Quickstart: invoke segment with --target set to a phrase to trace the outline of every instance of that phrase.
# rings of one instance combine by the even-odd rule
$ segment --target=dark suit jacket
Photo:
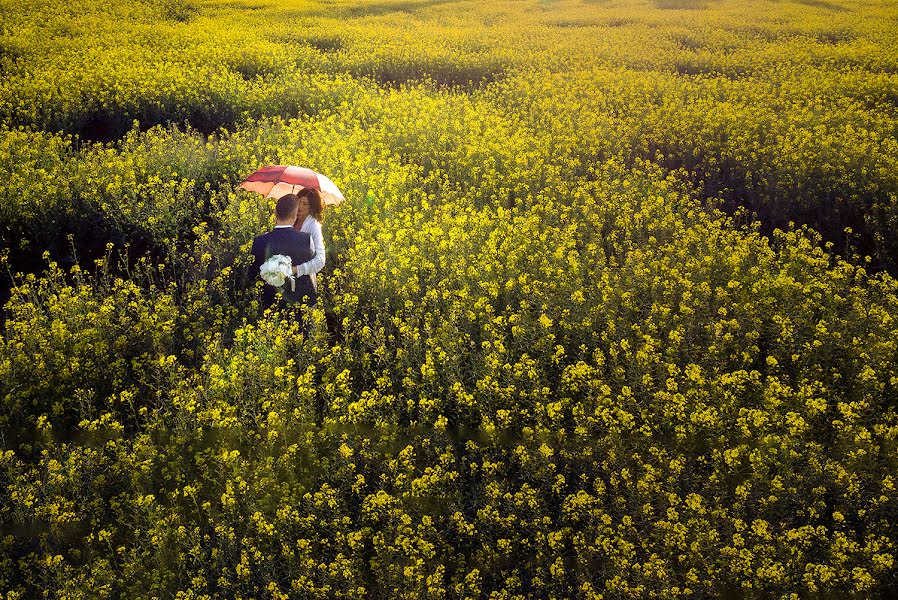
[[[253,263],[248,274],[249,280],[253,283],[260,280],[259,271],[262,264],[273,255],[282,254],[290,257],[294,266],[310,260],[312,256],[310,237],[309,233],[299,232],[292,227],[276,228],[255,238],[252,245]],[[284,300],[289,303],[304,301],[311,306],[318,299],[309,275],[306,275],[296,279],[295,291],[291,291],[289,279],[285,284],[282,290]],[[263,301],[265,308],[275,303],[277,288],[264,283],[263,292]]]

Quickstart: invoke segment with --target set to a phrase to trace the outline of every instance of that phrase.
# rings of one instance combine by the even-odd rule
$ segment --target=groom
[[[311,239],[309,233],[299,232],[293,227],[299,204],[299,198],[293,194],[288,194],[278,199],[275,210],[276,222],[274,229],[255,238],[252,245],[254,260],[249,273],[251,282],[258,280],[260,267],[271,256],[279,254],[289,256],[294,267],[311,259],[312,255]],[[317,295],[309,275],[305,275],[295,280],[295,292],[288,283],[282,290],[284,301],[289,304],[302,303],[311,306],[315,304]],[[277,289],[265,282],[262,293],[263,309],[272,306],[276,300]]]

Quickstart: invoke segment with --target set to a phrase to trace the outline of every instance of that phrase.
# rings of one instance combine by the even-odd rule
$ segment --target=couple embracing
[[[288,194],[278,199],[275,209],[276,223],[274,229],[255,238],[252,245],[253,262],[250,272],[250,280],[255,281],[260,275],[260,270],[271,258],[280,256],[288,264],[290,282],[279,288],[267,283],[263,286],[262,299],[264,309],[272,306],[277,300],[277,292],[281,291],[285,304],[314,307],[317,303],[317,274],[325,265],[325,249],[321,225],[323,205],[319,190],[307,187],[296,194]]]

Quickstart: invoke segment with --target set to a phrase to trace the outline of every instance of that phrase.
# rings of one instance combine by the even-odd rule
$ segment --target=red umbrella
[[[345,199],[343,195],[334,183],[327,177],[308,168],[293,166],[274,165],[264,167],[256,171],[238,186],[244,189],[259,193],[267,197],[279,198],[285,194],[297,192],[305,188],[313,188],[320,191],[322,199],[325,204],[339,204]]]

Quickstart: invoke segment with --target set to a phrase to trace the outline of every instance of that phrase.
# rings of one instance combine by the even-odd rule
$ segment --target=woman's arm
[[[306,275],[316,274],[322,270],[325,264],[326,257],[321,224],[313,220],[313,224],[309,231],[311,237],[311,241],[315,254],[311,260],[296,266],[296,277]]]

